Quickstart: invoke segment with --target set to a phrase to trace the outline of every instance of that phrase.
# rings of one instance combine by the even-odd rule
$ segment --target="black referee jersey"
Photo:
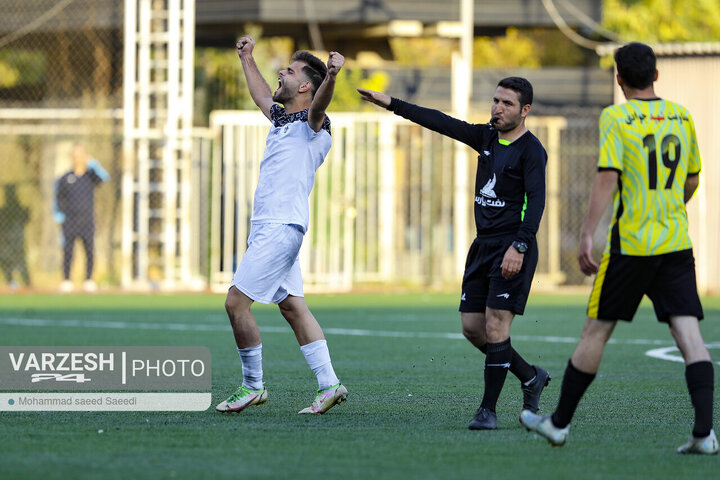
[[[547,161],[546,151],[538,139],[529,130],[509,145],[504,145],[499,142],[497,130],[489,124],[471,124],[446,115],[439,111],[418,106],[392,97],[389,110],[413,122],[466,144],[478,152],[478,166],[476,175],[474,213],[478,237],[491,235],[514,234],[514,240],[530,244],[534,242],[545,205],[545,168]]]

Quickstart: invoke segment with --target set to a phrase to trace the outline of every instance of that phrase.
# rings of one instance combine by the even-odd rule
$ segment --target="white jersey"
[[[264,154],[264,158],[260,165],[259,179],[255,193],[252,224],[276,223],[298,225],[305,233],[309,222],[309,209],[308,198],[314,185],[315,172],[323,162],[331,146],[330,121],[327,115],[319,132],[314,132],[308,123],[308,109],[287,115],[284,108],[278,104],[273,104],[270,109],[272,126],[268,134]]]

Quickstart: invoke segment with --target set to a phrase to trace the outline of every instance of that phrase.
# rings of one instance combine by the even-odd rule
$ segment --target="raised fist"
[[[249,36],[244,36],[237,42],[236,46],[239,57],[248,56],[252,54],[253,49],[255,45],[255,41]]]
[[[329,53],[329,57],[327,65],[328,69],[328,75],[335,76],[340,70],[344,64],[344,56],[337,52],[332,51]]]

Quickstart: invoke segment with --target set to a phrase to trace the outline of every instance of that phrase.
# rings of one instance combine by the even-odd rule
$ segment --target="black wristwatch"
[[[526,243],[517,241],[513,241],[512,243],[512,247],[514,247],[519,253],[523,254],[527,252],[528,246]]]

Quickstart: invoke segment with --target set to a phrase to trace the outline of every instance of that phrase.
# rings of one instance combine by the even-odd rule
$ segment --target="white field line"
[[[679,353],[679,349],[675,346],[670,346],[648,350],[645,354],[650,357],[670,361],[684,363],[684,359],[682,357]],[[711,343],[706,345],[707,349],[720,348],[720,343]],[[714,362],[720,366],[720,361]],[[676,353],[678,354],[671,354]]]
[[[230,324],[223,322],[223,325],[164,322],[139,322],[88,320],[61,320],[34,318],[0,318],[0,325],[6,325],[30,327],[90,328],[139,330],[204,331],[208,332],[217,331],[230,332]],[[397,331],[361,329],[323,328],[324,332],[328,334],[351,336],[404,338],[420,338],[465,339],[461,333]],[[577,343],[578,338],[572,337],[514,335],[512,339],[523,341],[537,341],[551,343]],[[612,343],[633,343],[657,345],[669,345],[669,341],[641,340],[615,341],[611,339]],[[288,327],[260,326],[260,331],[267,333],[287,333],[293,331]]]
[[[222,325],[162,322],[135,322],[113,321],[83,320],[60,320],[29,318],[0,318],[0,325],[31,327],[90,328],[108,329],[189,331],[196,332],[201,331],[210,332],[215,331],[230,332],[230,325]],[[351,336],[403,338],[434,338],[463,340],[464,336],[460,333],[395,331],[362,329],[324,328],[323,331],[328,334]],[[610,339],[608,344],[645,345],[656,345],[665,347],[650,350],[646,352],[647,356],[664,360],[682,362],[682,357],[669,354],[678,351],[671,340],[631,339]],[[516,341],[531,341],[549,343],[561,343],[576,344],[579,339],[575,337],[512,335],[512,339]],[[261,326],[259,330],[263,333],[289,333],[293,331],[288,327]],[[720,348],[720,343],[707,344],[707,348]]]

